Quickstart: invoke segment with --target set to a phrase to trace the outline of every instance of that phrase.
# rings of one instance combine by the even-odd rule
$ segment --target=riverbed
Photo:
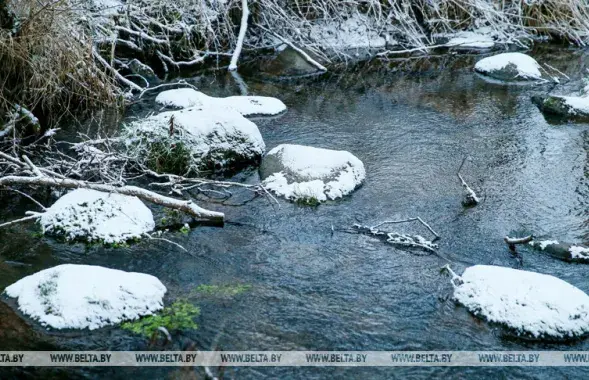
[[[497,265],[554,275],[589,293],[589,266],[564,262],[522,247],[515,256],[504,243],[502,237],[528,234],[568,242],[589,241],[589,201],[587,124],[547,120],[530,100],[531,95],[548,92],[554,85],[511,85],[489,82],[471,70],[480,54],[442,55],[434,57],[366,64],[321,77],[280,80],[257,75],[243,77],[249,94],[279,97],[289,108],[279,117],[255,119],[269,150],[282,142],[350,151],[364,162],[368,176],[363,186],[343,199],[312,207],[260,197],[239,206],[202,201],[204,207],[225,212],[227,223],[223,228],[199,226],[188,234],[176,233],[169,237],[189,250],[194,257],[165,242],[145,241],[127,248],[84,247],[33,236],[34,226],[22,226],[0,231],[0,284],[2,288],[31,273],[63,263],[89,264],[156,275],[168,288],[167,301],[185,299],[201,308],[197,330],[174,335],[174,350],[193,340],[201,349],[254,350],[589,350],[589,340],[561,343],[537,343],[517,338],[500,327],[480,320],[451,300],[452,287],[439,268],[448,263],[457,273],[474,264]],[[227,368],[224,378],[413,378],[457,376],[468,378],[551,378],[580,377],[586,372],[579,368],[242,368]],[[147,340],[114,327],[82,332],[47,331],[12,310],[13,304],[5,299],[1,346],[3,350],[47,348],[97,350],[147,349]],[[346,231],[355,223],[369,224],[420,216],[440,235],[438,254],[400,249],[375,238]],[[564,93],[579,90],[587,56],[584,51],[550,47],[529,54],[571,76],[552,90]],[[62,370],[10,370],[5,376],[75,376],[95,378],[159,378],[179,375],[177,368],[102,369]],[[229,74],[199,76],[187,79],[210,96],[239,95],[243,89]],[[464,157],[468,157],[460,172],[484,200],[477,207],[466,209],[462,206],[463,192],[456,173]],[[195,295],[193,290],[200,285],[246,285],[247,290],[235,295]],[[158,110],[151,95],[129,109],[129,118]],[[33,206],[23,200],[1,211],[4,221]],[[391,231],[429,235],[422,225],[391,226]],[[237,180],[257,182],[256,170],[238,175]],[[235,197],[242,200],[249,196],[246,190]]]

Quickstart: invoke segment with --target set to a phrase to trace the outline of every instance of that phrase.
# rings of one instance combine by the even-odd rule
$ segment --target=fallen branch
[[[440,238],[440,237],[431,227],[431,226],[424,221],[419,217],[414,217],[416,218],[411,218],[402,220],[394,221],[385,221],[378,224],[372,227],[369,227],[372,229],[376,229],[381,226],[385,224],[397,224],[418,221],[428,229],[436,238],[436,240]]]
[[[521,245],[530,243],[530,242],[534,240],[533,235],[531,235],[521,238],[512,238],[507,236],[505,237],[504,238],[505,243],[509,245],[508,246],[510,250],[515,252],[515,246],[517,245]]]
[[[30,215],[22,218],[0,224],[0,228],[6,227],[12,225],[32,220],[37,219],[40,217],[40,214],[33,214],[35,215]]]
[[[293,43],[274,32],[271,32],[275,37],[279,39],[284,43],[286,44],[298,53],[309,63],[314,66],[321,71],[327,71],[327,68],[326,68],[318,62],[312,58],[303,50],[294,45]]]
[[[85,188],[105,192],[122,194],[123,195],[134,196],[145,201],[181,211],[191,216],[196,219],[219,223],[224,223],[224,213],[207,210],[198,206],[191,201],[183,201],[165,196],[134,186],[126,186],[118,187],[111,185],[83,181],[70,179],[58,179],[46,177],[7,176],[0,178],[0,186],[11,185],[36,185],[67,188]]]
[[[98,61],[108,70],[113,74],[118,81],[134,90],[138,91],[142,91],[144,89],[136,84],[125,78],[115,69],[103,58],[100,55],[95,48],[92,48],[92,52],[94,57]]]
[[[462,162],[457,172],[457,175],[460,180],[462,185],[466,192],[465,198],[462,203],[466,207],[471,207],[475,206],[480,203],[480,200],[475,192],[466,182],[461,175],[460,172],[467,158],[466,156]]]

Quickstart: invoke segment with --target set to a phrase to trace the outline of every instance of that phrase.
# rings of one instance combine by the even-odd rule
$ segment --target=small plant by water
[[[295,201],[296,204],[303,206],[315,207],[319,206],[320,202],[317,198],[313,197],[308,197],[310,198],[297,198]]]
[[[252,286],[249,284],[240,284],[212,285],[202,284],[197,287],[194,292],[195,294],[206,296],[231,297],[239,295],[251,290]]]
[[[169,331],[193,330],[199,328],[194,319],[200,315],[200,309],[192,304],[185,301],[177,301],[153,315],[146,316],[134,321],[125,322],[121,324],[121,328],[146,337],[151,337],[156,330],[160,327],[164,327]]]
[[[150,144],[148,155],[147,162],[148,168],[158,173],[169,173],[181,175],[185,174],[188,170],[190,165],[190,152],[183,143],[168,141],[157,141]]]

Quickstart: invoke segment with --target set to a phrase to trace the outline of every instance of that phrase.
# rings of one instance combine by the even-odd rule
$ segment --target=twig
[[[441,237],[434,231],[430,225],[426,223],[423,219],[418,216],[418,217],[401,220],[393,221],[385,221],[378,224],[372,227],[369,228],[372,229],[376,229],[381,226],[385,224],[397,224],[418,221],[423,225],[438,239]]]
[[[0,224],[0,228],[12,225],[23,222],[35,219],[38,219],[40,216],[40,214],[33,214],[35,215],[30,215],[22,218]]]
[[[457,175],[460,180],[462,185],[466,192],[465,200],[461,203],[466,207],[476,206],[479,202],[480,204],[480,200],[474,190],[470,187],[468,185],[461,175],[460,172],[467,158],[465,156],[457,172]]]
[[[25,193],[11,187],[7,187],[8,190],[15,192],[27,198],[36,204],[43,210],[45,211],[46,209],[41,203],[36,200],[31,196]]]

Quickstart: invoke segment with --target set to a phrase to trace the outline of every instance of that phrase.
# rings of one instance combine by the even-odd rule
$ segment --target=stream
[[[290,143],[350,151],[364,162],[367,174],[365,184],[348,197],[312,208],[280,200],[280,207],[263,196],[239,206],[202,202],[203,207],[225,212],[227,223],[223,228],[198,226],[188,234],[172,233],[168,237],[188,249],[195,258],[164,242],[144,241],[127,248],[88,247],[36,237],[34,225],[22,225],[0,230],[0,289],[31,273],[64,263],[97,265],[155,275],[168,287],[166,302],[185,298],[201,308],[197,330],[175,335],[172,349],[180,349],[188,341],[195,341],[201,349],[251,350],[589,350],[589,339],[565,343],[542,343],[519,339],[500,327],[480,320],[451,300],[452,287],[439,268],[449,262],[457,273],[474,264],[497,265],[553,275],[589,293],[589,266],[564,262],[521,246],[514,257],[503,241],[503,236],[527,234],[569,242],[589,241],[588,125],[547,120],[530,100],[532,94],[549,92],[553,85],[527,86],[491,83],[471,70],[481,55],[447,55],[357,66],[324,77],[277,80],[258,75],[243,75],[250,94],[279,97],[289,108],[279,117],[254,119],[266,141],[267,151],[279,144]],[[225,370],[225,378],[248,379],[273,378],[440,378],[444,377],[548,379],[587,376],[585,368],[535,368],[513,367],[479,368],[343,368],[235,367]],[[3,350],[147,350],[147,340],[115,327],[86,331],[48,331],[18,313],[6,296],[0,304],[0,346]],[[419,216],[440,234],[438,255],[395,247],[373,237],[344,232],[355,223],[372,224]],[[188,378],[176,368],[13,368],[0,370],[0,378],[171,378]],[[548,46],[529,53],[540,62],[548,63],[572,77],[555,88],[555,92],[579,91],[588,56],[583,50]],[[202,91],[213,96],[240,95],[240,89],[231,76],[221,72],[187,79]],[[247,285],[248,291],[232,296],[195,296],[193,290],[200,285]],[[463,192],[456,173],[465,156],[469,157],[460,173],[484,200],[477,207],[466,209],[462,206]],[[29,201],[11,196],[0,212],[0,221],[9,220],[34,207]],[[158,111],[152,94],[128,110],[129,117]],[[391,231],[431,235],[419,224],[392,225]],[[257,182],[256,170],[237,175],[236,180]],[[250,194],[245,191],[235,196],[246,200]]]

